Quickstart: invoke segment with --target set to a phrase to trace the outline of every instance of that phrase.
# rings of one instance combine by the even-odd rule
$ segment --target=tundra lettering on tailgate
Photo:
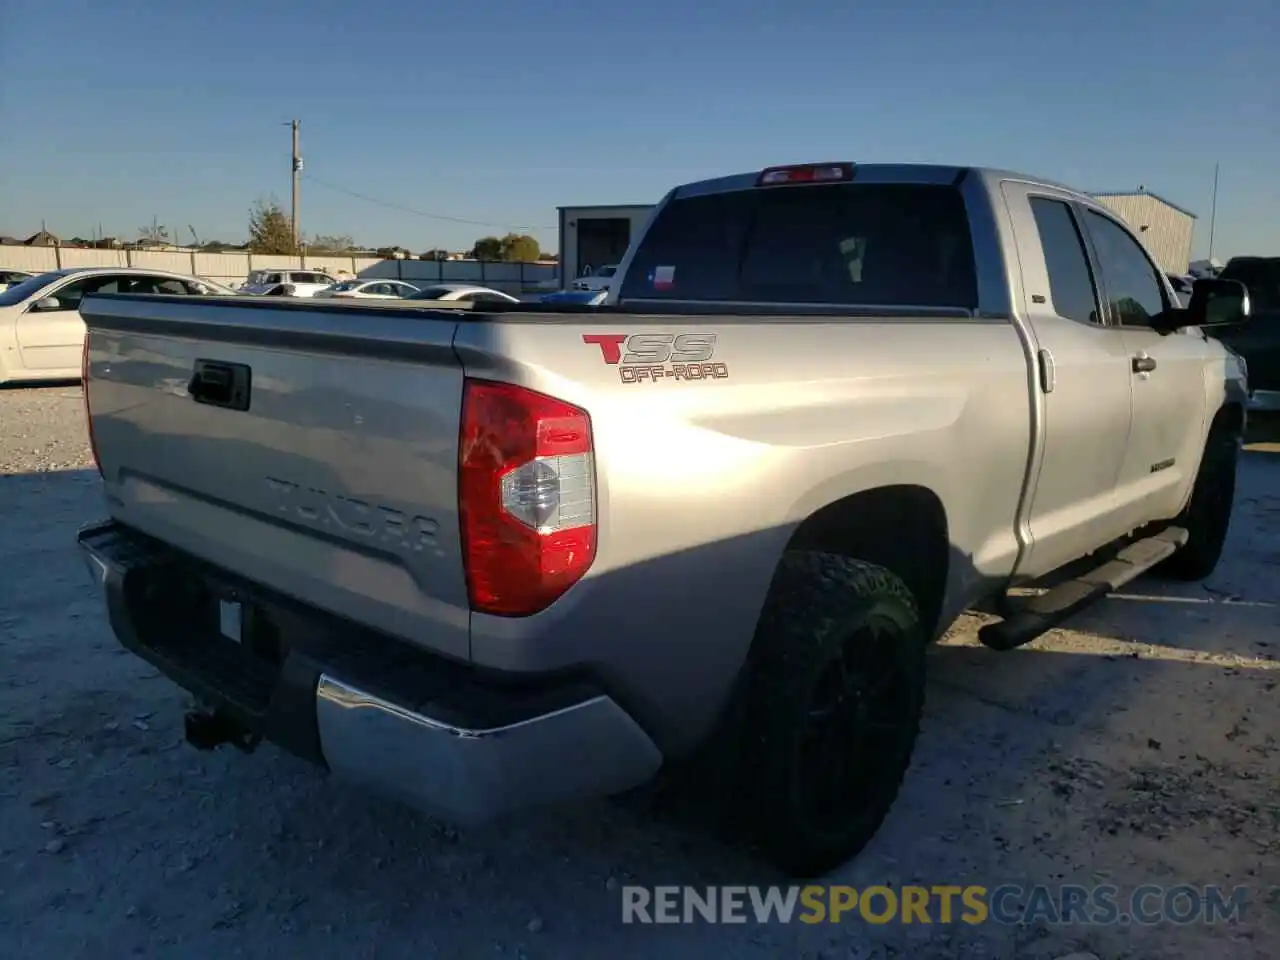
[[[717,335],[694,333],[639,333],[635,334],[583,334],[582,339],[585,344],[598,346],[604,363],[618,367],[620,381],[625,383],[722,379],[729,376],[727,363],[712,362]]]
[[[293,521],[322,529],[334,530],[395,549],[415,553],[435,547],[438,524],[435,520],[421,516],[413,516],[391,507],[357,499],[273,477],[266,477],[265,481],[276,510]]]

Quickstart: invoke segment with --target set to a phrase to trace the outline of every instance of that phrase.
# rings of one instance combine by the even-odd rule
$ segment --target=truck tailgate
[[[457,453],[463,374],[452,347],[458,315],[405,307],[353,310],[340,303],[120,295],[87,297],[80,308],[89,330],[86,392],[93,437],[113,518],[207,561],[308,604],[377,628],[453,657],[469,658],[469,617],[457,518]]]

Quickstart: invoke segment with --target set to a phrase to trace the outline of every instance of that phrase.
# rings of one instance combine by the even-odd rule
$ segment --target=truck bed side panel
[[[902,484],[924,486],[940,498],[949,519],[953,560],[943,616],[953,616],[987,583],[1009,576],[1019,551],[1015,522],[1030,446],[1030,383],[1023,343],[1009,320],[950,317],[787,318],[616,314],[593,318],[487,321],[462,327],[454,344],[470,375],[514,381],[576,403],[591,412],[595,445],[600,526],[598,557],[586,579],[543,614],[520,620],[473,616],[472,647],[475,663],[513,670],[589,663],[665,747],[678,749],[706,731],[745,655],[778,558],[797,525],[821,507],[859,491]],[[710,376],[691,380],[665,375],[635,380],[636,368],[673,369],[669,361],[627,364],[624,350],[613,364],[601,348],[619,338],[649,354],[680,334],[714,338]]]
[[[456,500],[456,462],[463,375],[450,346],[455,324],[427,313],[361,312],[358,337],[339,307],[291,304],[283,308],[153,297],[149,299],[88,298],[83,309],[91,332],[89,404],[112,517],[196,556],[300,600],[458,658],[469,657],[467,603],[460,552]],[[251,371],[251,404],[245,411],[195,403],[187,389],[197,360],[247,365]]]

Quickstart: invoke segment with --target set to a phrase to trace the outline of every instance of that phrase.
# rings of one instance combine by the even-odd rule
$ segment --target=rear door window
[[[771,188],[673,200],[665,207],[640,245],[621,292],[622,299],[866,306],[975,308],[977,300],[974,258],[967,215],[960,193],[953,186],[857,183],[837,186]]]
[[[1093,275],[1074,216],[1066,203],[1043,197],[1031,197],[1030,205],[1039,235],[1046,266],[1054,309],[1058,316],[1084,323],[1101,323]]]

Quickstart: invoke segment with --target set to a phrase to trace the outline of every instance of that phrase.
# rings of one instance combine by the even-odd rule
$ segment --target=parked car
[[[1248,369],[1251,394],[1250,408],[1259,411],[1280,412],[1280,257],[1243,256],[1230,259],[1219,274],[1220,278],[1241,282],[1248,290],[1252,313],[1249,323],[1220,328],[1214,332],[1226,345],[1243,357]]]
[[[339,282],[324,290],[317,292],[312,296],[324,299],[402,299],[410,297],[420,292],[418,287],[398,280],[372,280],[350,279]]]
[[[463,283],[442,283],[423,288],[408,299],[417,300],[433,300],[466,303],[517,303],[521,302],[518,298],[498,290],[478,285]]]
[[[608,289],[618,270],[618,265],[607,265],[596,269],[587,275],[576,279],[572,283],[571,288],[574,290],[591,291]]]
[[[967,167],[838,163],[771,168],[675,188],[664,198],[619,269],[607,313],[508,303],[457,314],[317,302],[284,312],[245,306],[214,298],[157,303],[133,296],[87,299],[86,418],[111,518],[78,534],[121,643],[198,697],[185,729],[195,747],[270,739],[343,775],[455,820],[474,823],[522,807],[627,790],[659,774],[690,777],[779,864],[801,876],[824,872],[855,853],[874,835],[900,787],[922,719],[927,648],[964,610],[988,603],[1003,613],[979,637],[998,651],[1018,647],[1147,570],[1197,580],[1216,569],[1228,528],[1245,414],[1246,379],[1234,356],[1198,327],[1248,315],[1242,285],[1203,279],[1184,309],[1133,231],[1089,195],[1022,175]],[[1064,582],[1033,598],[1007,591],[1058,574]]]
[[[1204,278],[1216,278],[1221,271],[1223,264],[1214,259],[1204,259],[1200,260],[1191,261],[1188,267],[1188,273],[1193,279]]]
[[[87,293],[112,293],[163,294],[195,297],[237,295],[232,290],[205,278],[147,268],[68,268],[33,276],[0,292],[0,383],[74,379],[80,377],[85,326],[77,308]]]
[[[242,293],[257,295],[265,294],[279,286],[286,286],[289,290],[288,296],[309,297],[322,290],[333,286],[337,281],[330,275],[320,271],[300,269],[264,269],[251,272],[240,289]]]
[[[33,274],[25,271],[21,271],[12,269],[0,268],[0,293],[9,287],[30,278]]]
[[[189,278],[195,282],[196,292],[202,295],[217,296],[243,296],[242,292],[224,283],[207,278],[207,277],[196,277]]]
[[[541,296],[541,303],[556,303],[579,304],[594,306],[600,305],[606,298],[608,291],[604,290],[589,291],[571,290],[567,291],[560,291]]]

